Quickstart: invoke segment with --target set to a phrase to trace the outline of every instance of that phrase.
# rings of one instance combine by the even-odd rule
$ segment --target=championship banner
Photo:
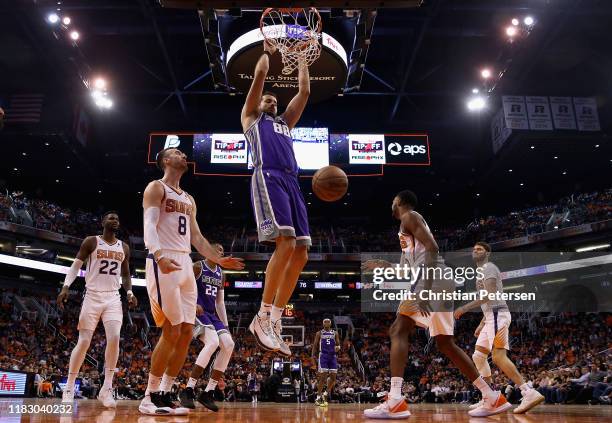
[[[498,113],[494,116],[491,123],[491,128],[492,144],[494,155],[499,151],[510,136],[512,134],[512,130],[506,127],[504,113],[503,109],[500,109]]]
[[[583,131],[600,131],[601,129],[597,110],[597,106],[595,98],[589,97],[588,98],[582,97],[574,97],[573,100],[575,111],[578,130]]]
[[[529,126],[531,130],[553,130],[552,120],[548,98],[544,96],[526,96],[526,103],[529,122]]]
[[[211,163],[233,163],[238,164],[247,163],[247,145],[246,140],[243,134],[221,134],[213,133],[211,136]]]
[[[524,96],[502,96],[503,109],[507,128],[512,129],[529,129],[529,127]]]
[[[385,138],[383,134],[348,134],[349,148],[349,164],[385,164]]]
[[[576,125],[571,97],[550,97],[550,104],[552,112],[555,129],[577,130]]]

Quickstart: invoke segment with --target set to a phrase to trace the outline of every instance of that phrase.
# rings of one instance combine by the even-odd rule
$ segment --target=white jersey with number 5
[[[117,291],[121,286],[121,265],[125,257],[122,241],[118,240],[113,244],[108,244],[101,236],[97,236],[96,239],[97,244],[95,249],[88,258],[87,272],[85,278],[87,291]]]
[[[191,252],[190,218],[193,211],[193,205],[189,196],[185,191],[178,192],[160,180],[159,181],[164,188],[164,192],[157,229],[161,249],[189,253]]]

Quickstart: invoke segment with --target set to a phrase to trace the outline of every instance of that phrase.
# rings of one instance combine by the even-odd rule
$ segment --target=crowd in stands
[[[544,395],[548,403],[610,403],[612,396],[612,383],[610,344],[612,337],[612,314],[584,314],[538,315],[531,321],[516,321],[511,328],[512,346],[510,356],[524,376]],[[59,382],[66,372],[72,348],[78,337],[76,329],[81,298],[73,294],[64,313],[49,327],[19,317],[11,301],[3,302],[0,308],[0,368],[27,371],[36,374],[36,393],[41,396],[60,396]],[[394,314],[366,314],[353,312],[350,317],[356,329],[352,335],[344,337],[338,360],[340,366],[333,401],[348,402],[377,402],[390,386],[389,361],[390,343],[387,333]],[[437,350],[421,329],[414,335],[405,376],[408,381],[403,391],[410,402],[473,402],[477,400],[477,392]],[[235,350],[224,378],[216,392],[217,399],[229,401],[251,401],[257,394],[261,400],[273,400],[279,383],[279,377],[270,373],[274,354],[260,350],[251,336],[246,336],[246,328],[234,328]],[[115,382],[117,398],[140,399],[146,387],[151,351],[160,334],[154,327],[143,337],[142,324],[130,324],[125,319],[122,330],[121,351]],[[303,380],[294,380],[297,397],[304,401],[313,401],[317,377],[316,360],[311,356],[313,336],[321,327],[321,314],[299,313],[295,324],[303,324],[306,329],[304,347],[292,347],[295,357],[302,361]],[[94,398],[102,382],[105,340],[101,323],[95,334],[85,362],[81,370],[81,395]],[[470,314],[457,323],[456,342],[464,351],[473,352],[475,340],[473,332],[481,317],[476,313]],[[494,384],[514,402],[519,398],[518,390],[492,364]],[[183,388],[202,345],[199,341],[193,341],[184,368],[177,381],[176,389]],[[257,393],[248,389],[249,374],[257,380]],[[353,350],[363,366],[364,374],[352,356]],[[42,296],[38,299],[53,304],[53,299]],[[237,317],[230,311],[230,321],[237,322]],[[146,300],[142,298],[141,307],[146,310]],[[207,382],[203,377],[198,387]]]
[[[490,243],[592,222],[612,219],[612,188],[604,191],[578,194],[563,198],[555,204],[518,210],[502,216],[488,216],[475,219],[466,226],[451,228],[432,228],[439,245],[444,252],[471,246],[475,241],[484,240]],[[82,237],[100,232],[100,214],[66,208],[47,200],[31,198],[20,191],[10,193],[0,193],[0,220],[8,220],[67,235]],[[313,242],[313,252],[347,253],[365,251],[397,251],[397,227],[372,227],[368,224],[347,222],[331,225],[327,222],[311,219],[311,234]],[[227,251],[237,252],[272,251],[258,243],[256,229],[243,224],[226,222],[206,226],[206,232],[215,240],[222,243]],[[123,226],[119,237],[132,240],[136,248],[142,249],[142,229]]]

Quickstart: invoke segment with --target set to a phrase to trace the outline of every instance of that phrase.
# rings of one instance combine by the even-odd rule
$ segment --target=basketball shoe
[[[116,402],[113,396],[113,391],[112,387],[105,387],[103,386],[97,398],[98,400],[102,402],[105,407],[110,408],[116,408]]]
[[[257,313],[249,326],[249,330],[254,336],[259,346],[266,350],[275,352],[279,350],[280,346],[278,342],[275,334],[271,325],[270,313]]]
[[[411,414],[408,408],[408,405],[403,398],[395,400],[387,397],[383,403],[374,408],[364,410],[364,416],[373,419],[407,419]]]
[[[63,390],[62,399],[62,404],[69,404],[73,402],[74,400],[74,391],[75,390],[66,388]]]
[[[493,395],[483,397],[483,403],[480,407],[473,409],[468,412],[469,416],[474,417],[485,417],[501,413],[507,410],[513,406],[511,405],[501,393],[500,391],[493,391]]]
[[[278,321],[272,323],[273,327],[274,334],[278,343],[280,348],[279,347],[278,353],[287,357],[291,357],[291,351],[287,343],[283,341],[281,334],[282,330],[282,324],[281,319],[276,320]]]
[[[536,406],[545,400],[545,397],[536,390],[532,388],[522,392],[522,396],[521,401],[519,406],[513,410],[513,413],[518,414],[524,413]]]

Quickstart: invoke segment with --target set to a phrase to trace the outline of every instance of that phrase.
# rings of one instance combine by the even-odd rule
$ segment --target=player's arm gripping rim
[[[456,309],[454,313],[455,319],[459,319],[465,313],[470,310],[480,306],[488,301],[487,297],[477,300],[472,301]],[[484,281],[484,286],[489,294],[493,294],[497,291],[496,284],[496,278],[489,278]]]
[[[253,80],[245,101],[241,114],[241,120],[243,131],[246,131],[258,117],[259,113],[259,105],[262,95],[265,81],[269,68],[269,55],[276,53],[276,48],[264,40],[264,52],[260,57],[255,67]]]
[[[225,276],[222,271],[221,278],[221,286],[218,290],[215,302],[215,308],[218,316],[222,323],[228,328],[229,328],[226,309],[224,299],[224,292]]]
[[[299,66],[298,77],[299,89],[297,93],[290,102],[282,116],[291,131],[295,127],[301,116],[308,101],[310,93],[310,88],[309,71],[308,67],[304,61],[300,61]]]
[[[97,238],[94,236],[88,236],[83,240],[79,250],[74,261],[66,275],[62,289],[56,300],[57,305],[60,310],[64,310],[64,304],[68,298],[69,288],[76,278],[84,262],[86,261],[96,248],[97,244]]]
[[[129,266],[130,254],[130,250],[129,246],[122,242],[124,253],[124,259],[121,265],[121,271],[122,285],[127,294],[128,306],[133,307],[137,307],[138,303],[137,299],[132,291],[132,286],[130,270]]]
[[[427,268],[433,267],[437,262],[439,252],[439,248],[430,231],[426,227],[423,220],[416,212],[408,211],[401,216],[401,231],[407,233],[411,233],[415,239],[421,242],[425,247],[426,251],[425,264]],[[430,314],[431,308],[428,301],[419,300],[418,303],[420,311],[424,316],[428,316]],[[432,279],[428,278],[430,272],[426,272],[426,276],[424,279],[424,290],[430,290],[433,282]]]
[[[195,202],[192,196],[189,197],[193,207],[191,216],[190,217],[191,243],[200,254],[221,266],[221,267],[230,269],[239,270],[244,269],[244,264],[243,259],[230,256],[222,257],[219,253],[208,241],[202,234],[196,219],[197,209]]]

